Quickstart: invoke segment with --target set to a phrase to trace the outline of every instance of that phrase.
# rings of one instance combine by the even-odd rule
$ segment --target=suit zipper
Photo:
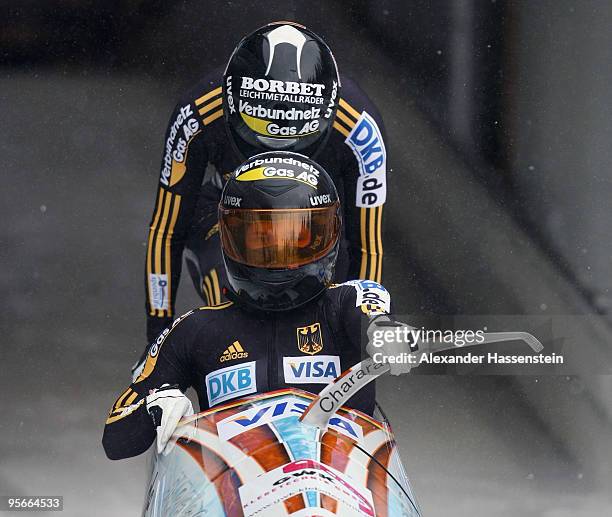
[[[277,320],[276,315],[272,315],[272,329],[271,338],[268,344],[268,358],[267,356],[268,364],[268,390],[276,389],[272,387],[277,384],[278,368],[278,359],[276,355],[277,327]]]

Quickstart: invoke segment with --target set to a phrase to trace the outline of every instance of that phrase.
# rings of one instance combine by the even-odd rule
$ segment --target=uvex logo
[[[223,204],[235,207],[240,207],[241,205],[242,198],[240,197],[225,195],[224,197]]]
[[[329,194],[321,194],[323,195],[314,196],[310,196],[310,200],[311,206],[316,206],[331,203],[331,195]]]

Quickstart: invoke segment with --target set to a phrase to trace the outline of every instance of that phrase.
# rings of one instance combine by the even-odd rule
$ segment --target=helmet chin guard
[[[224,260],[231,291],[240,302],[254,309],[273,312],[291,310],[302,306],[319,297],[331,282],[338,253],[338,242],[331,251],[324,259],[315,263],[306,265],[294,270],[280,270],[264,271],[260,268],[255,268],[238,263],[224,256]]]

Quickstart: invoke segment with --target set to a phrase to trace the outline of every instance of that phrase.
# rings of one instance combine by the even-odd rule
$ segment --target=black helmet
[[[301,25],[289,22],[276,22],[263,27],[244,38],[238,45],[229,60],[223,79],[223,111],[230,138],[242,159],[264,151],[275,150],[291,150],[313,157],[324,144],[331,131],[339,97],[340,82],[335,60],[331,51],[322,39]]]
[[[219,226],[222,250],[231,292],[243,303],[262,310],[277,311],[296,308],[318,297],[331,282],[337,256],[341,222],[339,198],[334,183],[323,168],[305,156],[296,153],[277,151],[256,155],[237,168],[225,185],[219,207]]]

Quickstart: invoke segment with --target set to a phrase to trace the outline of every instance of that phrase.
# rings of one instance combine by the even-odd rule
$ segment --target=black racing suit
[[[222,70],[217,70],[201,81],[179,101],[170,120],[166,135],[158,193],[149,231],[145,269],[147,336],[149,344],[172,322],[177,289],[179,284],[183,251],[196,289],[208,306],[226,301],[222,294],[225,277],[218,236],[217,209],[221,189],[227,177],[240,163],[230,144],[222,117],[221,90]],[[381,281],[383,251],[381,233],[382,211],[386,195],[386,156],[381,119],[377,109],[355,83],[346,77],[342,77],[341,99],[332,132],[325,146],[315,158],[331,176],[337,187],[343,208],[343,222],[344,232],[339,263],[336,269],[336,281],[342,281],[348,278],[361,278]]]
[[[156,433],[152,418],[146,410],[146,395],[165,384],[176,385],[184,392],[191,386],[196,390],[201,410],[252,394],[293,387],[316,393],[342,372],[360,361],[366,340],[362,339],[363,325],[374,311],[388,311],[390,301],[388,291],[373,281],[352,281],[327,289],[321,297],[298,309],[273,313],[250,311],[230,301],[217,306],[194,309],[176,320],[171,328],[165,330],[150,347],[144,368],[134,383],[120,395],[111,409],[104,429],[103,444],[109,459],[119,459],[134,456],[146,450],[155,439]],[[350,406],[371,414],[375,403],[375,388],[372,382],[350,400]]]

